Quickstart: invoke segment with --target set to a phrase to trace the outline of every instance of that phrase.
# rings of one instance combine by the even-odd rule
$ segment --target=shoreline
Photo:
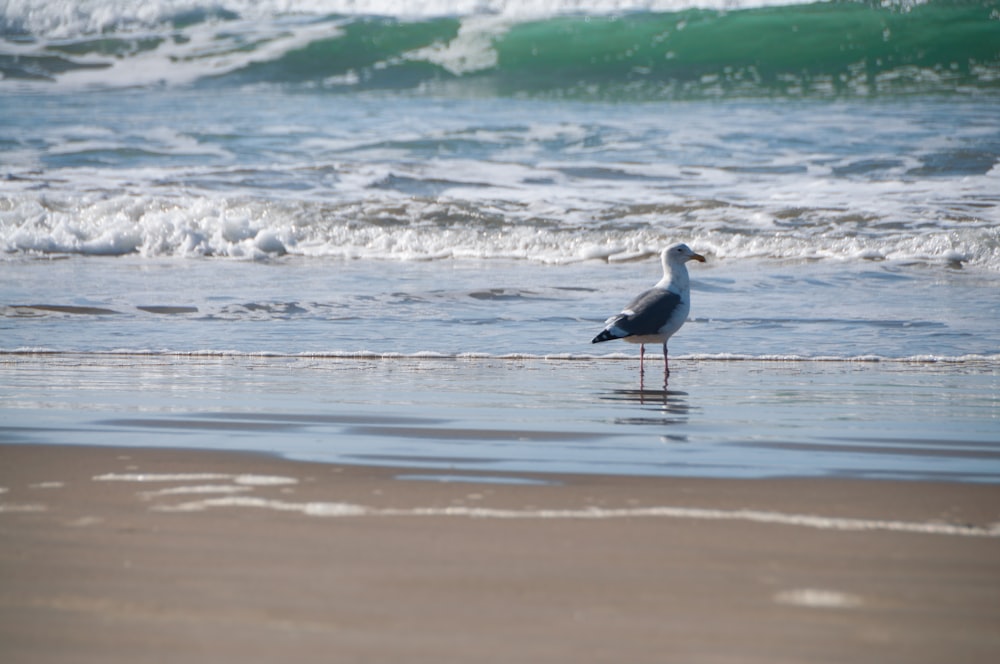
[[[6,544],[0,554],[0,656],[11,661],[134,661],[155,652],[159,661],[277,661],[288,656],[356,661],[601,661],[880,662],[991,661],[1000,647],[995,625],[1000,618],[1000,486],[987,484],[822,478],[710,479],[528,473],[498,473],[298,462],[258,453],[46,445],[0,445],[0,524]],[[898,530],[880,524],[931,525],[928,531]]]
[[[83,362],[68,358],[26,359],[6,364],[6,382],[0,391],[5,407],[0,439],[9,443],[100,445],[255,451],[320,462],[433,468],[447,466],[469,471],[586,473],[680,477],[857,477],[1000,483],[1000,453],[996,433],[995,370],[977,365],[900,365],[836,363],[681,362],[668,387],[658,375],[642,379],[635,364],[591,361],[457,360],[442,365],[440,360],[322,360],[298,358],[102,359],[92,355]]]
[[[70,350],[41,347],[0,348],[0,362],[14,363],[20,360],[45,359],[102,359],[133,358],[154,360],[161,358],[184,360],[322,360],[339,361],[438,362],[446,363],[492,361],[522,361],[582,363],[594,362],[639,363],[638,353],[624,350],[595,353],[580,352],[544,353],[515,352],[495,353],[476,351],[449,352],[433,351],[394,352],[367,350],[340,350],[291,352],[270,350],[249,351],[217,348],[194,350],[148,349]],[[993,370],[1000,364],[1000,353],[966,353],[958,355],[919,354],[904,356],[889,356],[876,354],[832,355],[717,353],[670,353],[671,360],[689,363],[718,363],[775,365],[844,364],[930,367],[936,365],[943,367],[967,366]],[[645,357],[662,360],[662,353],[650,349]],[[33,308],[17,305],[8,308]]]

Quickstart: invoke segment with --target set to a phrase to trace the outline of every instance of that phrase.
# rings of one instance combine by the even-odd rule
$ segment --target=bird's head
[[[682,242],[663,249],[662,256],[664,263],[681,264],[691,260],[695,260],[699,262],[706,262],[705,257],[695,252]]]

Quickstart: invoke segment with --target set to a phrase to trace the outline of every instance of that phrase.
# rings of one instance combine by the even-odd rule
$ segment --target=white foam
[[[92,477],[92,481],[123,482],[135,482],[139,483],[156,482],[185,482],[231,480],[236,484],[248,486],[275,486],[297,484],[298,480],[290,477],[247,474],[192,473],[109,473]]]
[[[445,507],[377,508],[354,504],[317,502],[299,503],[244,496],[222,497],[154,508],[160,511],[174,511],[193,512],[222,507],[249,507],[301,513],[312,516],[340,517],[355,516],[414,517],[460,517],[486,519],[589,519],[597,520],[629,518],[665,518],[719,521],[740,521],[838,531],[881,531],[918,534],[972,537],[1000,537],[1000,523],[984,527],[943,523],[849,518],[755,510],[726,510],[703,508],[665,506],[627,508],[537,509],[525,509],[521,510],[457,506]]]
[[[197,481],[208,481],[230,479],[232,475],[212,473],[108,473],[91,477],[93,481],[114,482],[174,482]]]
[[[200,7],[231,12],[250,22],[283,15],[318,16],[323,17],[336,14],[417,17],[496,15],[511,17],[535,17],[570,13],[603,14],[638,11],[678,11],[689,8],[728,9],[805,4],[808,0],[674,0],[366,0],[218,0],[206,4],[191,0],[147,0],[141,3],[130,0],[52,0],[40,3],[35,0],[7,0],[4,11],[7,23],[36,35],[47,35],[54,39],[127,30],[140,30],[164,26],[177,16]]]
[[[61,488],[65,486],[65,483],[60,481],[46,481],[42,482],[34,483],[29,485],[29,488],[36,489],[46,489]]]
[[[459,189],[431,201],[384,189],[362,208],[350,199],[371,196],[366,184],[349,185],[343,206],[308,200],[311,193],[272,189],[273,196],[296,195],[301,200],[287,201],[181,193],[173,197],[135,192],[160,188],[155,181],[176,176],[160,168],[127,172],[126,192],[99,196],[11,191],[0,227],[0,250],[8,260],[22,253],[112,255],[138,254],[147,257],[226,257],[250,260],[285,254],[308,257],[405,261],[511,259],[550,264],[568,264],[588,260],[623,262],[644,259],[681,234],[714,260],[807,260],[912,262],[950,266],[963,265],[1000,271],[1000,235],[997,212],[984,209],[978,219],[953,228],[946,220],[935,221],[936,228],[916,230],[920,219],[881,231],[831,233],[826,222],[803,227],[795,234],[777,232],[757,233],[747,226],[745,213],[735,210],[713,213],[693,207],[677,225],[663,228],[659,212],[647,219],[638,217],[624,228],[596,223],[592,218],[618,206],[622,192],[589,187],[570,192],[557,185],[548,194],[565,204],[542,214],[531,210],[531,200],[541,192],[507,184],[513,174],[497,171],[479,174],[490,187]],[[862,214],[905,218],[909,195],[891,202],[870,200],[851,204]],[[109,186],[118,175],[67,167],[59,173],[82,189]],[[504,220],[503,232],[496,232],[491,221],[480,222],[487,204],[497,209],[487,216]],[[443,215],[467,219],[462,224],[436,224]],[[642,200],[649,193],[622,186],[629,197]],[[461,163],[449,167],[461,171],[475,170],[471,164]],[[420,175],[431,179],[445,164]],[[854,195],[844,188],[833,198]],[[397,219],[399,223],[381,224],[383,218]],[[200,178],[191,171],[181,178]]]
[[[133,54],[125,58],[91,60],[104,66],[97,68],[77,69],[60,74],[59,82],[61,86],[75,88],[126,87],[168,83],[176,85],[188,84],[205,77],[215,76],[235,71],[255,62],[274,60],[291,51],[303,48],[316,39],[329,38],[335,35],[335,26],[330,23],[294,25],[285,22],[265,23],[250,20],[227,22],[225,31],[220,31],[218,24],[208,23],[187,28],[184,41],[167,39],[154,49]],[[257,46],[249,52],[239,47],[248,42]],[[86,58],[79,58],[79,62],[88,62]],[[231,35],[227,40],[223,35]]]
[[[812,588],[800,588],[779,592],[774,597],[775,603],[813,608],[849,609],[858,607],[864,603],[861,597],[853,594],[833,590]]]
[[[171,505],[159,505],[152,508],[156,511],[167,512],[198,512],[215,507],[242,507],[261,508],[285,512],[297,512],[305,515],[329,517],[363,516],[369,514],[368,508],[347,503],[314,502],[306,503],[297,503],[246,496],[234,496],[224,498],[208,499]]]
[[[411,60],[431,62],[440,66],[455,75],[461,75],[472,72],[490,69],[498,64],[498,55],[493,46],[493,41],[512,25],[511,20],[501,17],[487,15],[463,19],[456,38],[446,44],[436,44],[410,52],[403,57]]]
[[[144,492],[140,494],[143,498],[149,499],[167,496],[178,495],[201,494],[235,494],[248,492],[254,490],[250,487],[246,486],[218,485],[199,485],[195,486],[184,486],[174,487]]]
[[[293,484],[298,484],[298,479],[284,476],[273,476],[249,474],[241,474],[233,477],[233,480],[236,484],[250,486],[281,486]]]

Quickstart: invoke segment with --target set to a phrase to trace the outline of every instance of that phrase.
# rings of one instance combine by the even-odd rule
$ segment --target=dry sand
[[[298,463],[257,455],[168,450],[6,445],[0,453],[0,661],[7,662],[408,662],[811,662],[997,662],[1000,651],[1000,485],[802,479],[726,480],[590,476],[517,476],[541,483],[447,482],[396,479],[426,471]]]

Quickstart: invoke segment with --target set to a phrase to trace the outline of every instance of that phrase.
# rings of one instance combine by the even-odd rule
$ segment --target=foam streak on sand
[[[212,473],[157,474],[141,473],[129,474],[109,473],[93,477],[94,481],[152,482],[197,481],[230,480],[239,485],[264,486],[271,486],[297,483],[296,479],[287,477],[246,474],[235,475]]]
[[[244,496],[234,496],[193,501],[175,505],[154,507],[155,511],[178,512],[194,512],[216,507],[248,507],[300,513],[307,516],[330,517],[371,516],[402,517],[463,517],[493,519],[609,519],[658,517],[679,519],[734,520],[842,531],[888,531],[921,534],[973,537],[1000,537],[1000,523],[982,527],[941,523],[827,517],[816,515],[798,514],[753,510],[727,510],[666,506],[608,509],[592,507],[580,509],[502,509],[456,506],[447,507],[377,508],[357,504],[325,502],[298,503]]]

